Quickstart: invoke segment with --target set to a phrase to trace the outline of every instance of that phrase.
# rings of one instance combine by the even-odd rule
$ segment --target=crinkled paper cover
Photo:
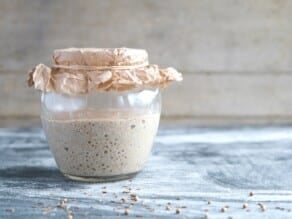
[[[157,88],[165,88],[171,81],[182,81],[182,75],[173,68],[160,69],[157,65],[148,64],[148,53],[144,50],[123,48],[109,49],[87,48],[82,49],[74,48],[67,49],[55,50],[53,57],[54,66],[50,68],[42,64],[38,65],[30,71],[28,82],[29,86],[33,86],[37,89],[46,92],[54,92],[72,95],[83,94],[93,91],[116,91],[139,90]]]

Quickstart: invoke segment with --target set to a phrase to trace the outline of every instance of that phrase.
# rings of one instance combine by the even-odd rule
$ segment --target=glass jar
[[[139,172],[143,167],[150,153],[158,127],[160,117],[161,105],[160,89],[146,89],[141,91],[133,92],[128,91],[92,92],[85,94],[73,96],[54,92],[42,92],[41,97],[41,117],[43,126],[48,143],[58,166],[61,172],[67,177],[74,180],[93,182],[111,181],[130,178]]]
[[[174,81],[182,81],[182,74],[172,67],[162,68],[155,64],[150,64],[148,60],[148,52],[142,49],[122,48],[66,48],[55,50],[52,57],[54,63],[50,67],[40,63],[29,71],[28,85],[42,92],[41,97],[42,110],[41,115],[43,127],[52,152],[60,171],[69,178],[75,180],[96,182],[101,181],[111,181],[130,178],[139,172],[143,167],[150,153],[158,127],[161,108],[160,91]]]

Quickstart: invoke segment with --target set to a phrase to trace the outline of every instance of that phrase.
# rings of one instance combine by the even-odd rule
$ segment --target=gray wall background
[[[49,65],[52,52],[55,48],[72,47],[134,47],[147,49],[150,55],[150,61],[165,66],[174,66],[184,74],[184,82],[171,87],[163,92],[163,118],[168,121],[174,120],[199,124],[272,123],[292,123],[292,23],[292,0],[222,0],[218,1],[204,0],[88,0],[83,1],[73,0],[0,0],[0,126],[23,126],[39,124],[39,97],[35,91],[26,87],[27,70],[41,62]]]

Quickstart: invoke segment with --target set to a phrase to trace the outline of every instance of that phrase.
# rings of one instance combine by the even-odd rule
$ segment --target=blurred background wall
[[[96,0],[0,0],[0,127],[39,125],[39,97],[35,91],[26,87],[27,70],[41,62],[49,65],[52,52],[55,48],[74,47],[133,47],[148,49],[151,63],[158,63],[162,66],[172,66],[178,68],[184,75],[184,82],[173,86],[163,92],[163,120],[168,121],[181,121],[200,125],[204,124],[281,123],[292,123],[292,0],[222,0],[218,1],[200,0]]]

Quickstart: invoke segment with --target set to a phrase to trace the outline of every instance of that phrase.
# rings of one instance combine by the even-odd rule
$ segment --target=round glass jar
[[[60,170],[66,177],[75,180],[94,182],[99,181],[111,181],[130,178],[139,172],[143,167],[150,153],[158,127],[161,107],[161,101],[159,88],[152,90],[144,90],[137,92],[92,92],[88,94],[73,96],[48,92],[42,92],[41,97],[41,119],[48,143]]]
[[[182,75],[173,68],[161,68],[157,65],[148,63],[148,53],[141,49],[119,48],[69,48],[55,50],[53,54],[53,65],[49,67],[43,64],[39,64],[29,72],[28,85],[42,92],[41,97],[41,118],[47,140],[60,171],[69,178],[75,180],[96,182],[101,181],[113,181],[132,177],[142,169],[150,153],[159,123],[161,107],[160,91],[174,81],[182,81]]]

